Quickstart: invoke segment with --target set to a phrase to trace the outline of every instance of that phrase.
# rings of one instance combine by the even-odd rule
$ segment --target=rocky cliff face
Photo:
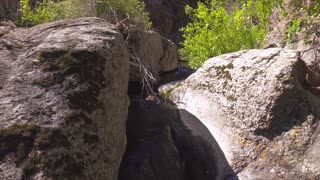
[[[171,96],[172,100],[177,103],[179,107],[193,114],[207,127],[222,149],[232,167],[239,173],[239,177],[243,179],[262,179],[266,177],[290,179],[300,179],[316,177],[320,177],[318,166],[320,161],[317,156],[318,152],[319,131],[320,101],[318,97],[310,92],[305,78],[308,70],[306,65],[299,57],[299,52],[293,50],[272,48],[268,49],[242,51],[224,55],[210,59],[194,74],[172,91]],[[201,132],[188,122],[189,117],[181,117],[184,123],[195,131]]]
[[[0,176],[5,179],[95,179],[117,179],[121,158],[126,146],[125,125],[128,103],[127,88],[129,69],[129,60],[127,50],[122,36],[114,26],[96,18],[80,18],[82,19],[69,20],[40,25],[30,29],[16,29],[1,37],[0,42],[0,167]]]

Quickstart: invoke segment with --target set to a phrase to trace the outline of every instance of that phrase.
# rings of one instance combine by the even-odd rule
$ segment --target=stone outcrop
[[[160,60],[164,52],[161,37],[159,33],[152,31],[137,31],[132,33],[128,39],[130,50],[131,57],[130,62],[131,60],[130,67],[130,81],[141,81],[143,77],[141,76],[146,76],[150,75],[156,79],[160,71]]]
[[[178,54],[177,49],[174,43],[167,39],[160,36],[160,34],[154,31],[146,31],[136,30],[138,31],[130,32],[128,36],[127,34],[128,46],[131,57],[130,58],[130,81],[135,82],[146,81],[144,80],[150,79],[155,82],[159,80],[159,73],[162,72],[172,71],[178,67]]]
[[[60,21],[41,25],[28,29],[15,29],[0,38],[0,149],[0,177],[6,179],[107,179],[112,180],[117,179],[119,166],[126,145],[125,126],[127,115],[128,100],[127,93],[129,66],[128,54],[123,37],[113,25],[96,18],[80,18],[80,19]]]
[[[164,53],[161,59],[160,60],[160,71],[163,72],[167,72],[175,70],[178,66],[178,59],[179,59],[178,55],[178,51],[176,45],[171,41],[165,38],[162,38],[163,45],[164,51]]]
[[[320,101],[316,94],[312,94],[306,81],[307,66],[299,57],[299,52],[287,49],[269,48],[271,49],[249,50],[223,55],[210,59],[196,72],[180,85],[171,90],[170,98],[181,108],[196,116],[210,131],[219,144],[230,164],[239,174],[240,179],[268,179],[272,178],[295,179],[320,178],[319,163],[319,133]],[[187,125],[189,117],[184,117],[182,121]]]

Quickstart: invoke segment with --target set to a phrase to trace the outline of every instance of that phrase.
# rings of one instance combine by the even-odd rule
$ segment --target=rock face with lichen
[[[224,152],[230,164],[238,174],[241,179],[305,179],[320,178],[319,155],[320,129],[319,125],[320,109],[320,100],[318,94],[312,94],[306,81],[307,67],[303,60],[301,60],[298,51],[286,49],[270,48],[271,49],[249,50],[228,54],[209,59],[199,70],[171,92],[171,98],[181,108],[195,115],[211,132]],[[188,127],[188,117],[183,117],[183,121]],[[189,125],[191,129],[194,127]]]
[[[112,180],[117,179],[121,158],[126,146],[125,123],[127,116],[128,99],[127,94],[127,86],[129,70],[129,58],[123,37],[113,25],[96,18],[81,18],[79,19],[61,21],[40,25],[30,29],[15,29],[0,38],[0,177],[7,179],[106,179]]]

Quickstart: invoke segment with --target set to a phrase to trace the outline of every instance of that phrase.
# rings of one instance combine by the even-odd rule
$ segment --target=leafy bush
[[[287,43],[290,43],[292,41],[292,37],[300,31],[301,27],[302,19],[300,18],[295,18],[291,20],[289,25],[288,28],[287,27],[285,34],[286,32],[286,37]]]
[[[62,13],[60,11],[63,9],[57,4],[52,1],[54,0],[45,0],[37,5],[37,9],[35,10],[31,9],[29,0],[22,0],[20,1],[21,11],[21,23],[26,26],[32,26],[38,24],[55,20],[55,19],[59,19],[58,15]]]
[[[320,12],[320,1],[309,1],[309,3],[304,2],[306,1],[296,0],[291,0],[288,5],[288,9],[283,9],[283,13],[286,16],[290,15],[289,19],[290,19],[289,23],[286,30],[286,37],[287,43],[291,43],[293,40],[295,35],[299,33],[302,28],[302,27],[306,27],[309,30],[314,31],[314,26],[316,25],[317,26],[314,21],[316,19]],[[312,32],[308,33],[312,35]]]
[[[29,0],[20,0],[21,10],[21,22],[22,24],[31,26],[47,22],[64,19],[82,17],[96,16],[97,17],[103,18],[114,23],[123,23],[130,27],[131,26],[137,27],[142,29],[146,29],[150,27],[150,23],[148,14],[144,10],[144,3],[137,0],[60,0],[43,0],[43,2],[38,4],[35,9],[31,9]]]
[[[277,5],[279,5],[279,1],[273,0],[239,0],[233,4],[231,10],[227,10],[226,6],[231,5],[224,2],[226,1],[212,0],[210,2],[204,3],[199,2],[198,7],[194,9],[188,6],[186,8],[186,12],[192,20],[186,27],[182,29],[183,35],[185,39],[179,52],[183,60],[188,60],[191,67],[199,67],[210,57],[219,55],[225,53],[237,51],[242,49],[257,48],[261,46],[267,31],[268,18],[271,13],[273,8]]]

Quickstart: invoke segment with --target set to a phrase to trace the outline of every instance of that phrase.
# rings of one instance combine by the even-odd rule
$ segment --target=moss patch
[[[72,158],[69,150],[71,145],[68,139],[63,133],[62,129],[51,128],[41,127],[37,125],[29,124],[15,124],[7,128],[0,130],[0,161],[4,160],[4,159],[9,153],[13,153],[15,158],[15,162],[18,166],[23,164],[23,176],[28,179],[29,178],[41,170],[46,173],[46,176],[50,177],[50,172],[59,172],[54,170],[60,168],[59,171],[65,175],[75,176],[82,175],[83,167],[77,163],[77,161]],[[62,175],[61,174],[52,174],[52,177],[57,177]],[[58,153],[56,155],[51,153]],[[63,162],[65,164],[60,164]]]
[[[69,53],[65,53],[65,54],[58,58],[58,65],[59,69],[64,71],[67,72],[65,71],[75,70],[77,69],[77,65],[78,65],[81,63]]]
[[[29,152],[31,151],[37,134],[39,133],[40,129],[38,126],[34,125],[28,125],[14,124],[8,128],[0,130],[0,161],[4,159],[4,158],[8,153],[12,153],[16,154],[16,158],[15,163],[20,164],[24,159],[28,157]]]
[[[164,99],[166,102],[170,102],[171,101],[170,96],[172,91],[181,86],[181,83],[177,83],[179,84],[172,85],[172,86],[168,88],[168,90],[161,91],[160,94]]]
[[[73,89],[67,93],[66,96],[70,103],[70,107],[76,109],[84,109],[90,112],[97,108],[102,108],[102,103],[98,99],[99,94],[101,89],[105,87],[111,83],[107,82],[104,74],[105,72],[105,58],[97,52],[85,51],[79,51],[71,52],[60,50],[56,51],[42,51],[37,53],[36,57],[39,62],[35,65],[40,67],[41,70],[47,74],[32,81],[32,84],[38,85],[44,87],[49,87],[56,84],[62,83],[67,75],[74,74],[74,82],[65,85],[67,89]],[[69,87],[69,84],[73,87]]]
[[[51,86],[55,84],[55,78],[51,75],[48,76],[40,77],[32,80],[32,84],[41,86],[46,87],[47,87]]]

